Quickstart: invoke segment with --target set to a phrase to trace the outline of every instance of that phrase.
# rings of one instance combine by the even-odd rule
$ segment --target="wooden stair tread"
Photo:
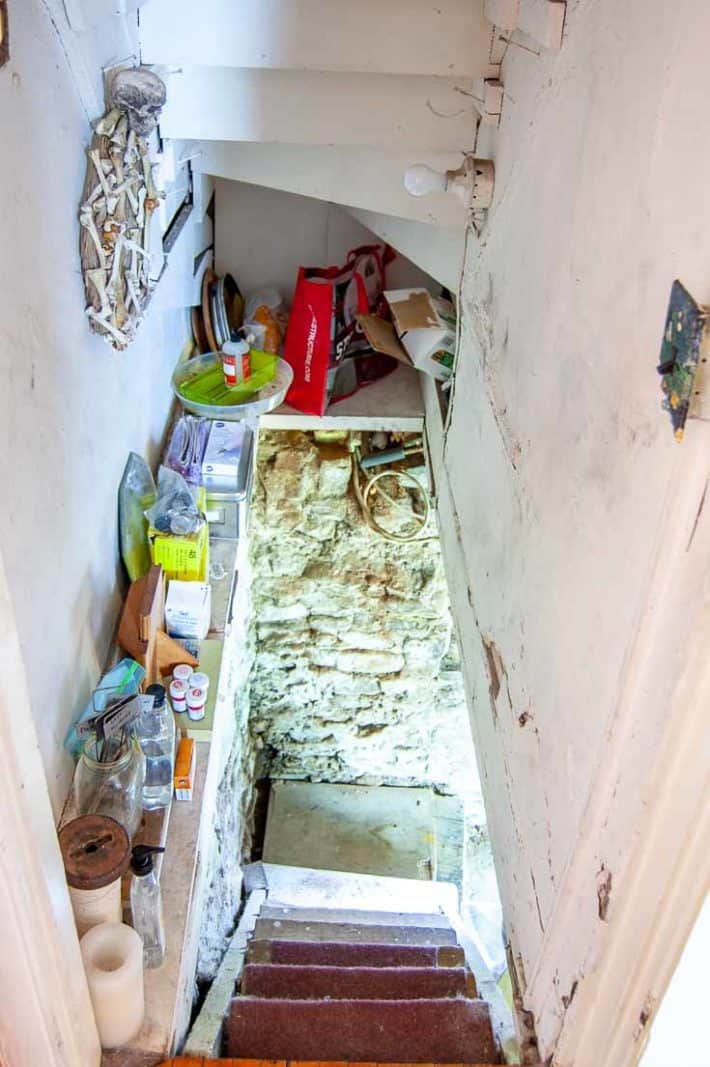
[[[244,969],[241,982],[241,995],[280,999],[417,999],[476,997],[475,981],[471,972],[463,968],[360,967],[304,966],[249,963]]]
[[[451,929],[450,920],[442,913],[395,912],[335,908],[295,907],[283,905],[263,905],[259,918],[270,919],[291,920],[310,923],[353,923],[358,925],[403,926],[412,926],[433,929]]]
[[[243,1058],[221,1058],[217,1059],[200,1057],[177,1057],[164,1061],[157,1067],[208,1067],[212,1064],[219,1064],[223,1067],[324,1067],[325,1063],[329,1067],[415,1067],[410,1063],[382,1064],[377,1062],[327,1061],[271,1060]],[[425,1067],[491,1067],[487,1064],[467,1062],[463,1063],[432,1063]],[[528,1067],[544,1067],[542,1063],[528,1065]],[[420,1063],[416,1067],[423,1067]]]
[[[280,940],[341,942],[354,943],[384,943],[396,945],[455,945],[457,941],[456,933],[451,929],[411,926],[383,925],[362,925],[353,923],[301,922],[289,919],[260,919],[255,926],[255,938],[262,940],[276,939]]]
[[[451,999],[423,1000],[341,1000],[327,1001],[269,1000],[243,996],[233,999],[226,1022],[227,1050],[232,1056],[328,1061],[397,1063],[474,1062],[499,1063],[487,1002],[479,1000]]]
[[[460,946],[398,945],[375,943],[365,943],[351,944],[344,942],[310,941],[285,941],[278,939],[263,940],[256,937],[248,944],[247,962],[310,965],[325,965],[345,967],[356,966],[383,966],[387,967],[406,966],[460,967],[465,965],[464,951]]]

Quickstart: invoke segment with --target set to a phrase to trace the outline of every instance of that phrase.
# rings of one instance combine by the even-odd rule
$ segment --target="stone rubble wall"
[[[256,652],[250,687],[252,736],[261,750],[262,771],[266,776],[364,784],[430,785],[470,798],[484,823],[475,759],[438,538],[403,545],[386,541],[366,525],[350,485],[350,457],[344,445],[317,445],[308,433],[261,432],[251,516],[252,618]]]

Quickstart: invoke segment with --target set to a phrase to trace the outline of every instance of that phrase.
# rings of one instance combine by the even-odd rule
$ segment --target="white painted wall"
[[[231,271],[246,297],[260,286],[274,284],[290,304],[300,266],[342,265],[349,249],[364,244],[381,242],[377,236],[358,222],[343,208],[323,201],[232,181],[216,180],[216,261],[218,272]],[[409,286],[436,286],[432,279],[403,257],[399,256],[388,268],[386,283],[394,288]]]
[[[458,291],[463,263],[466,234],[465,228],[453,229],[434,227],[407,219],[397,218],[374,211],[352,208],[348,211],[354,218],[419,266],[455,295]]]
[[[3,387],[0,393],[0,447],[2,455],[0,541],[28,675],[30,698],[55,813],[63,802],[72,767],[61,746],[67,725],[89,696],[105,658],[119,606],[116,490],[129,449],[155,458],[171,400],[169,377],[187,333],[184,312],[152,309],[136,343],[124,354],[116,354],[88,330],[79,268],[77,208],[84,175],[84,149],[90,133],[75,79],[41,0],[11,6],[11,60],[0,72],[0,112],[5,166],[0,207],[0,361]],[[113,49],[115,40],[107,33],[107,47]]]
[[[482,777],[507,926],[515,947],[527,1004],[536,1014],[544,1059],[563,1035],[555,1062],[564,1067],[596,1062],[603,1043],[605,1067],[629,1063],[644,1034],[639,1022],[649,993],[657,1004],[666,972],[649,975],[646,961],[662,950],[653,939],[653,921],[684,878],[685,893],[674,925],[680,939],[703,873],[685,868],[701,813],[701,783],[688,740],[702,655],[696,642],[707,641],[710,515],[701,507],[709,472],[708,425],[693,425],[681,446],[673,439],[655,370],[671,282],[679,276],[702,303],[710,303],[708,165],[705,60],[710,11],[702,0],[685,0],[671,7],[663,0],[569,5],[564,47],[553,57],[510,48],[504,68],[506,96],[496,150],[496,199],[482,241],[471,241],[463,291],[464,331],[438,486],[452,596],[461,631]],[[500,692],[491,702],[484,638],[498,647]],[[613,876],[608,918],[598,917],[597,882],[602,868]],[[656,840],[665,842],[661,863],[646,871]],[[676,773],[679,788],[665,796],[660,784]]]

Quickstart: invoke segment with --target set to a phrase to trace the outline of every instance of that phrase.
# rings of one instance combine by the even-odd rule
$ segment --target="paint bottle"
[[[204,690],[197,688],[192,688],[188,690],[187,699],[187,706],[188,716],[191,721],[197,721],[202,720],[205,716],[205,709],[207,693]]]
[[[194,689],[202,689],[207,693],[210,683],[209,676],[205,673],[200,671],[192,672],[189,682],[189,688]]]
[[[186,686],[193,672],[192,667],[186,664],[179,664],[173,670],[173,679],[183,682]]]
[[[251,375],[250,343],[246,339],[235,342],[227,342],[223,345],[222,354],[222,362],[225,384],[230,388],[234,387],[247,380]]]
[[[77,931],[80,938],[92,927],[107,922],[118,923],[122,922],[121,878],[130,863],[130,842],[126,830],[114,818],[96,814],[88,814],[72,820],[61,828],[58,835]]]
[[[187,686],[185,682],[174,678],[170,685],[169,690],[170,698],[173,710],[177,714],[185,713],[187,710],[186,696],[187,698]]]

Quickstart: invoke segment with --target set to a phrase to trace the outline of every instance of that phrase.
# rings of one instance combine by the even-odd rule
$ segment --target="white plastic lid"
[[[244,340],[236,342],[229,341],[222,344],[222,351],[228,355],[237,356],[247,354],[250,350],[250,346],[248,342]]]
[[[187,688],[187,683],[179,679],[173,679],[169,688],[170,697],[182,697],[186,696]]]
[[[209,677],[205,672],[192,672],[189,682],[190,689],[201,689],[206,692],[209,687],[210,681]]]
[[[206,694],[204,690],[200,689],[190,689],[187,695],[187,701],[188,707],[195,708],[199,708],[203,706],[206,700]]]
[[[192,674],[192,667],[186,664],[180,664],[175,667],[173,671],[173,678],[187,684]]]

